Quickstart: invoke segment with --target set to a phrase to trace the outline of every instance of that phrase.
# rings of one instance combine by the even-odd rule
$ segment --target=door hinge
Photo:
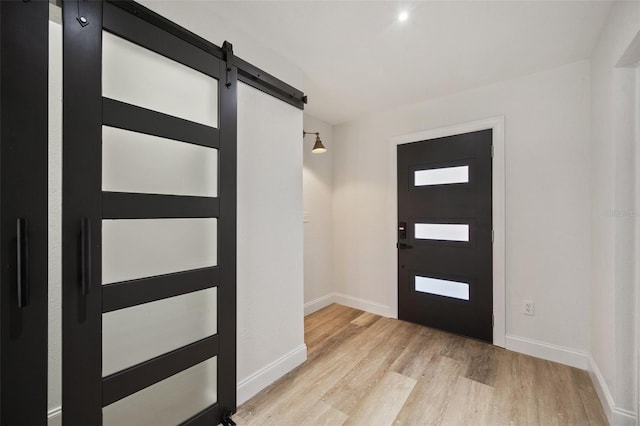
[[[494,243],[494,231],[492,228],[492,243]]]
[[[494,155],[494,145],[491,145],[491,156],[493,159]]]
[[[495,326],[495,317],[492,313],[492,328],[496,327]]]

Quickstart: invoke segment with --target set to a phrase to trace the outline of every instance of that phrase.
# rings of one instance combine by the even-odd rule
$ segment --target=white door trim
[[[396,136],[390,139],[389,146],[390,172],[391,170],[389,194],[392,196],[389,205],[391,212],[390,216],[393,220],[393,224],[388,227],[391,241],[396,241],[397,209],[397,146],[403,144],[488,129],[493,129],[493,146],[494,154],[492,164],[492,194],[494,239],[493,248],[493,311],[494,317],[493,344],[502,347],[506,347],[506,287],[505,200],[505,143],[504,116],[499,116],[486,119],[444,127],[429,129],[414,133]],[[395,266],[393,270],[394,274],[390,279],[394,284],[392,297],[394,317],[398,318],[397,261],[397,249],[392,244],[389,250],[389,258]]]
[[[636,397],[634,403],[636,410],[636,424],[640,426],[640,260],[638,255],[640,252],[640,226],[636,223],[635,248],[635,256],[636,260],[634,273],[636,297],[636,302],[634,315],[636,319],[636,335],[634,351],[635,365]],[[635,87],[636,91],[635,96],[635,138],[636,142],[635,163],[635,176],[634,181],[637,182],[640,175],[640,149],[636,148],[640,145],[640,61],[635,64]],[[636,184],[635,193],[635,201],[636,215],[640,210],[640,185]],[[636,39],[640,40],[640,31]]]

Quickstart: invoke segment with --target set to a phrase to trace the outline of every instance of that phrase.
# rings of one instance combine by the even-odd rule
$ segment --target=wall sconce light
[[[327,151],[326,147],[322,144],[319,134],[319,132],[307,132],[303,130],[303,139],[308,134],[315,134],[316,136],[316,140],[311,152],[315,154],[325,153]]]

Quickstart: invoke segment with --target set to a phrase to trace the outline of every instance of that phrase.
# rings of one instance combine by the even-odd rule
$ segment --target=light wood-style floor
[[[305,320],[305,340],[308,347],[308,361],[242,405],[234,417],[238,425],[321,426],[355,425],[364,426],[405,425],[545,425],[606,425],[607,421],[587,372],[509,351],[481,342],[334,304],[308,316]]]

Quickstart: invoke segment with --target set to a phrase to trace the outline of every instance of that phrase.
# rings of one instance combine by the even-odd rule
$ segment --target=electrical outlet
[[[524,315],[533,316],[535,315],[535,305],[534,301],[528,300],[524,300],[523,303],[522,308],[522,312]]]

